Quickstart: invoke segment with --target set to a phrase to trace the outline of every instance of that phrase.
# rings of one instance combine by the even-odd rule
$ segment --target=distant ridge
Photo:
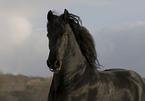
[[[30,77],[22,75],[17,75],[17,76],[9,74],[4,74],[0,73],[0,101],[40,101],[44,100],[42,101],[47,101],[47,97],[48,95],[49,89],[51,82],[52,78],[50,77],[46,78],[38,77]]]

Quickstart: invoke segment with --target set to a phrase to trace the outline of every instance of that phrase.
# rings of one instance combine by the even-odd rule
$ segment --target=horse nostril
[[[55,67],[60,67],[61,65],[61,61],[57,61],[57,59],[54,64]]]
[[[55,61],[54,65],[55,67],[59,67],[60,66],[60,62],[59,61]]]

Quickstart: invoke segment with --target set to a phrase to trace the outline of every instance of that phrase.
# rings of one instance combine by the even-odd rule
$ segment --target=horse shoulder
[[[123,80],[120,82],[121,83],[119,84],[124,86],[126,84],[127,84],[129,89],[128,90],[130,89],[129,93],[135,96],[133,96],[135,100],[136,98],[137,100],[138,101],[145,101],[145,82],[143,78],[137,73],[135,71],[122,69],[109,69],[104,71],[105,73],[108,72],[106,73],[110,72],[111,74],[115,74],[115,77],[118,79]],[[118,84],[115,84],[115,86],[118,85]],[[116,82],[115,80],[112,82]]]
[[[145,101],[145,80],[137,73],[133,71],[130,71],[131,75],[131,79],[138,89],[139,99],[138,101]]]

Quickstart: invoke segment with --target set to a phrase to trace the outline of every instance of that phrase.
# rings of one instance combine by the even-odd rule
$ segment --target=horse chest
[[[77,88],[77,87],[74,89],[70,89],[72,88],[61,91],[60,92],[58,95],[58,100],[56,101],[89,101],[87,100],[88,98],[88,91],[89,91],[87,86],[85,87],[81,87]]]

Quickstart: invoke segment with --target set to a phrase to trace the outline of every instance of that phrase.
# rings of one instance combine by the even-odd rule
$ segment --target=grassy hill
[[[48,95],[49,89],[51,82],[52,78],[50,77],[46,78],[34,77],[29,77],[21,75],[13,76],[15,75],[7,74],[0,74],[0,101],[47,101],[47,97]]]
[[[4,74],[0,73],[0,101],[47,101],[47,98],[48,94],[52,79],[51,77],[46,78],[34,77],[29,77],[21,75],[17,75],[17,76],[9,74]]]

